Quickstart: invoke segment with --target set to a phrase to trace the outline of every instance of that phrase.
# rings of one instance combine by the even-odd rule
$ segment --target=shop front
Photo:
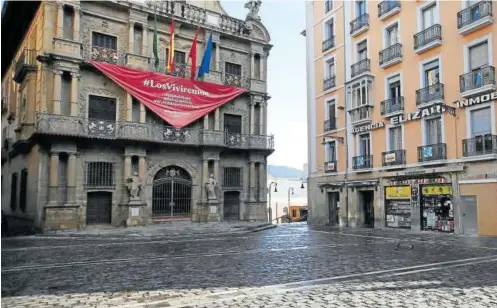
[[[408,184],[404,186],[389,186],[385,187],[385,205],[386,223],[386,227],[395,228],[411,228],[411,188]]]
[[[421,223],[421,230],[427,230],[445,232],[454,232],[454,214],[452,190],[451,184],[430,184],[426,185],[420,185]]]

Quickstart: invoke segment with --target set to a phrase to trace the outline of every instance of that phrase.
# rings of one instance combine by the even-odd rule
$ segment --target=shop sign
[[[443,183],[447,183],[447,179],[446,179],[442,177],[438,178],[429,178],[413,179],[399,180],[395,180],[389,181],[389,184],[393,186],[398,185],[407,185],[424,184]]]
[[[410,199],[411,197],[411,190],[410,186],[389,186],[391,187],[386,187],[385,192],[386,190],[386,199],[389,200],[397,200]]]
[[[446,106],[441,105],[438,105],[419,110],[415,112],[409,113],[406,115],[399,115],[391,118],[391,124],[394,125],[420,119],[434,115],[438,115],[444,113],[444,112],[448,112],[452,114],[454,112],[454,108]]]
[[[431,185],[430,186],[426,186],[422,187],[422,194],[426,196],[441,195],[452,195],[452,186],[444,185],[445,186]]]
[[[457,108],[461,108],[479,104],[494,100],[497,100],[497,92],[493,92],[493,93],[484,94],[474,98],[470,98],[462,101],[456,101],[455,103]]]
[[[385,126],[384,122],[380,122],[376,123],[362,126],[357,126],[353,128],[353,133],[359,133],[366,132],[374,130],[381,128],[384,128]]]
[[[384,160],[387,164],[388,163],[395,162],[396,160],[396,153],[395,152],[386,154],[385,153]]]

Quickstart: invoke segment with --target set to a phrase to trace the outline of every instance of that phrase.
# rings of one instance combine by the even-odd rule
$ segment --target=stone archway
[[[152,217],[159,218],[171,218],[190,217],[192,208],[192,180],[190,174],[183,168],[175,166],[168,166],[159,170],[154,176],[152,184]]]

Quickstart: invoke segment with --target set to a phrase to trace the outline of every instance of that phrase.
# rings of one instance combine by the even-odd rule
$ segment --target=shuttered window
[[[93,32],[92,41],[93,46],[94,46],[111,49],[113,50],[117,50],[117,38],[114,36]]]
[[[441,117],[437,117],[437,118],[427,120],[426,123],[426,144],[429,145],[438,144],[442,143],[442,134]]]
[[[471,70],[477,69],[488,64],[489,57],[488,50],[488,42],[484,42],[477,45],[470,47],[469,51],[470,69]]]
[[[390,150],[392,151],[397,150],[401,150],[402,148],[402,129],[399,125],[399,127],[393,127],[389,129],[390,139]]]
[[[492,130],[491,121],[491,109],[489,106],[488,108],[484,108],[477,110],[471,111],[471,131],[472,137],[484,135],[491,134]]]
[[[72,7],[68,6],[64,6],[63,11],[63,38],[68,40],[72,40],[73,38],[73,29],[74,15],[74,11]]]
[[[61,104],[60,106],[61,110],[61,114],[64,115],[69,116],[70,114],[70,110],[71,88],[71,76],[69,72],[64,72],[62,76],[61,93]]]

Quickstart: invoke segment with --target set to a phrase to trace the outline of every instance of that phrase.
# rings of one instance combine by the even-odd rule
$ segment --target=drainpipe
[[[346,50],[347,39],[344,37],[348,34],[347,27],[347,18],[346,13],[349,11],[342,7],[343,13],[343,22],[344,40],[343,44],[344,52],[344,74],[345,104],[344,108],[345,114],[345,136],[346,158],[346,168],[344,178],[344,184],[346,191],[345,203],[346,209],[346,227],[349,227],[349,198],[348,181],[349,159],[348,134],[348,111],[347,109],[349,97],[345,84],[347,81],[347,54]],[[346,3],[343,5],[347,5]]]

